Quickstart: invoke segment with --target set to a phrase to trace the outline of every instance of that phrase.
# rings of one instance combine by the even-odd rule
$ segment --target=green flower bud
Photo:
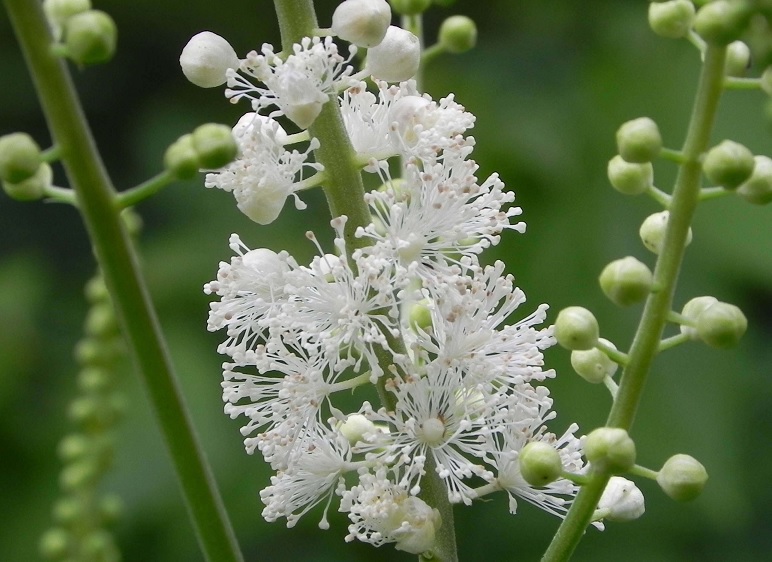
[[[594,348],[586,350],[576,350],[572,351],[570,360],[573,368],[580,376],[589,382],[595,384],[602,383],[606,378],[614,375],[618,368],[618,364],[611,359],[599,349]],[[599,342],[616,349],[613,343],[600,337]]]
[[[181,179],[190,179],[194,177],[202,166],[199,157],[198,153],[194,147],[192,135],[187,134],[182,136],[167,149],[164,156],[164,164],[167,169],[173,173],[176,178]]]
[[[111,388],[114,380],[112,374],[105,368],[95,367],[85,367],[78,373],[77,378],[78,385],[81,390],[85,392],[103,392]]]
[[[639,230],[639,235],[645,247],[656,254],[660,253],[663,246],[669,215],[669,211],[662,211],[651,215],[644,220]],[[690,244],[692,240],[692,232],[690,227],[687,234],[686,245]]]
[[[656,479],[658,484],[667,495],[677,501],[690,501],[696,498],[702,491],[708,479],[707,471],[701,463],[689,455],[677,454],[667,460],[658,474]]]
[[[561,310],[555,322],[554,333],[556,339],[561,346],[570,350],[584,350],[593,348],[597,343],[599,335],[599,328],[597,320],[591,312],[585,308],[576,306],[572,306]]]
[[[738,307],[730,304],[718,301],[707,307],[700,313],[696,320],[696,328],[699,338],[709,346],[721,349],[734,347],[739,341],[747,329],[747,319]]]
[[[750,65],[751,61],[751,54],[749,46],[741,41],[734,41],[728,46],[725,64],[725,74],[728,76],[740,77],[744,76]]]
[[[111,303],[102,303],[91,306],[85,324],[84,331],[87,335],[94,336],[107,336],[117,334],[119,329],[116,317]]]
[[[629,195],[636,195],[644,193],[653,185],[653,167],[651,163],[647,162],[640,164],[627,162],[620,155],[616,155],[608,162],[607,172],[608,178],[612,186],[621,193]]]
[[[0,180],[13,184],[17,184],[33,177],[38,171],[42,162],[40,148],[29,134],[17,132],[0,137]]]
[[[117,40],[117,29],[113,20],[107,13],[97,10],[88,10],[68,18],[65,24],[65,38],[64,43],[67,48],[67,54],[76,64],[87,65],[103,63],[109,61],[115,52]]]
[[[738,187],[735,193],[746,201],[753,204],[762,205],[772,202],[772,159],[763,155],[754,156],[755,163],[751,177]]]
[[[772,96],[772,66],[768,66],[764,71],[761,76],[760,83],[761,89],[768,95]]]
[[[111,534],[107,531],[103,529],[95,529],[85,536],[82,540],[82,551],[86,560],[97,560],[107,562],[119,562],[120,557]]]
[[[234,160],[238,152],[238,146],[232,132],[231,128],[225,125],[212,123],[208,123],[197,127],[192,134],[192,142],[202,167],[210,169],[220,169]]]
[[[644,496],[633,482],[624,478],[615,476],[610,479],[599,501],[596,513],[606,520],[617,522],[626,522],[634,520],[642,516],[645,511],[645,505]]]
[[[61,460],[66,463],[83,457],[90,453],[93,447],[92,442],[85,434],[79,433],[72,433],[65,436],[59,443],[57,448],[57,452]]]
[[[687,35],[692,25],[695,15],[695,8],[693,3],[688,0],[673,0],[664,2],[653,2],[649,4],[648,17],[649,25],[656,34],[668,38],[680,38]]]
[[[687,302],[683,308],[681,314],[695,325],[697,319],[702,312],[709,307],[718,302],[716,298],[709,296],[699,296],[701,297],[696,297]],[[693,340],[699,339],[698,332],[694,326],[680,325],[680,332],[688,336]]]
[[[710,181],[727,189],[735,189],[751,176],[755,163],[753,155],[749,149],[738,143],[729,140],[725,140],[710,149],[705,156],[702,164],[704,173]]]
[[[433,0],[389,0],[395,13],[402,15],[411,15],[420,14],[427,10]]]
[[[84,294],[89,303],[93,304],[103,302],[109,301],[109,294],[105,284],[104,279],[100,276],[95,276],[88,281],[85,287]]]
[[[62,470],[59,477],[59,482],[62,489],[69,492],[81,489],[86,486],[94,485],[100,474],[96,464],[88,460],[80,460],[80,461],[66,465]]]
[[[52,512],[53,519],[58,523],[66,526],[70,526],[74,522],[81,520],[88,511],[87,506],[81,501],[75,497],[66,497],[57,500],[53,507]]]
[[[51,560],[59,560],[66,556],[70,549],[70,545],[72,537],[69,531],[59,527],[54,527],[47,530],[40,539],[39,546],[39,552],[43,558]]]
[[[433,324],[432,323],[431,309],[427,305],[425,301],[414,303],[410,306],[408,318],[410,327],[416,332],[420,330],[427,331],[431,329]]]
[[[50,26],[54,32],[55,39],[59,40],[61,37],[62,30],[67,20],[73,16],[91,9],[91,0],[43,0],[43,9]]]
[[[121,516],[124,510],[124,503],[120,496],[113,493],[109,493],[100,499],[98,508],[103,521],[108,524],[116,522]]]
[[[31,177],[18,183],[2,182],[3,188],[8,196],[20,201],[29,201],[41,199],[45,194],[45,190],[52,185],[53,173],[50,166],[46,163],[42,163],[35,174]]]
[[[727,0],[715,0],[702,6],[697,12],[694,23],[694,27],[697,34],[710,44],[721,45],[727,45],[738,38],[742,32],[748,15],[747,9],[736,2],[731,2]]]
[[[587,459],[598,469],[612,474],[616,474],[628,471],[635,464],[636,452],[635,444],[623,428],[600,427],[587,435],[583,443],[583,448]]]
[[[554,481],[561,475],[563,467],[559,452],[552,446],[547,443],[538,441],[528,443],[524,446],[519,455],[519,465],[521,474],[523,478],[528,484],[538,487],[544,486]]]
[[[656,123],[648,117],[642,117],[627,122],[621,125],[616,134],[617,145],[619,153],[624,160],[631,163],[644,163],[652,161],[660,153],[662,146],[662,139]]]
[[[628,306],[644,300],[650,292],[653,281],[653,275],[648,266],[631,256],[610,262],[599,275],[599,281],[602,291],[611,301],[620,306]]]
[[[388,3],[384,0],[344,0],[335,10],[333,14],[331,28],[334,33],[342,39],[361,47],[368,48],[378,45],[382,41],[391,22],[391,10]]]
[[[462,53],[472,49],[475,46],[477,38],[477,29],[474,21],[465,16],[455,15],[444,20],[439,29],[438,40],[441,46],[447,51],[453,53]]]

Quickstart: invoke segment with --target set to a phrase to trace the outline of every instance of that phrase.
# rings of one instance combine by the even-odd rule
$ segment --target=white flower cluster
[[[205,292],[221,297],[211,305],[208,330],[226,330],[227,337],[217,350],[231,358],[224,366],[223,396],[227,415],[248,420],[242,429],[248,453],[258,450],[277,473],[261,494],[267,521],[285,518],[289,527],[320,502],[326,505],[320,526],[327,527],[327,510],[336,497],[351,521],[347,540],[394,544],[399,549],[418,554],[431,550],[441,516],[421,498],[422,481],[430,469],[444,482],[450,502],[468,504],[491,491],[508,493],[513,514],[519,497],[557,515],[564,514],[577,486],[562,478],[540,489],[528,484],[519,473],[518,453],[529,441],[547,442],[559,452],[565,471],[578,472],[584,469],[575,424],[559,437],[547,431],[544,424],[555,416],[548,390],[539,384],[555,373],[543,369],[542,350],[554,343],[551,330],[536,328],[546,319],[546,304],[524,317],[516,312],[526,299],[500,261],[483,267],[477,257],[485,248],[498,243],[503,230],[524,231],[524,224],[510,221],[521,212],[496,174],[479,182],[471,154],[475,140],[465,134],[475,119],[450,97],[437,101],[419,93],[413,80],[393,85],[374,79],[375,93],[353,76],[330,39],[304,39],[285,60],[276,56],[270,46],[242,61],[240,70],[260,80],[266,87],[253,87],[232,69],[227,72],[230,97],[250,97],[254,111],[276,107],[267,117],[249,112],[234,129],[242,151],[238,161],[207,176],[207,185],[234,192],[240,209],[261,224],[277,217],[285,198],[304,186],[302,176],[307,168],[323,174],[321,165],[306,161],[319,142],[312,139],[305,151],[287,151],[291,138],[273,119],[282,113],[303,127],[296,116],[305,110],[309,116],[331,96],[337,99],[350,140],[365,171],[379,175],[384,186],[366,195],[373,221],[355,232],[364,247],[347,248],[343,236],[346,216],[333,219],[335,254],[324,253],[309,232],[320,253],[309,265],[301,265],[285,252],[247,248],[235,234],[229,243],[236,256],[220,265],[216,280],[205,285]],[[402,163],[402,178],[392,178],[389,165],[393,156]],[[383,407],[373,407],[377,387]]]

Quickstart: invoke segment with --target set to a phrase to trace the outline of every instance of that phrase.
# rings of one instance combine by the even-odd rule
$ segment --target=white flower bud
[[[412,554],[421,554],[429,551],[434,547],[436,531],[441,527],[441,518],[438,510],[434,509],[421,499],[414,496],[406,498],[392,519],[400,523],[390,532],[396,539],[395,548]]]
[[[683,308],[681,314],[695,324],[698,317],[704,310],[718,301],[717,299],[711,296],[699,296],[701,297],[696,297],[687,302]],[[694,340],[700,339],[695,327],[684,325],[680,325],[680,331]]]
[[[628,306],[639,302],[646,298],[650,292],[653,281],[653,275],[650,269],[642,262],[631,256],[610,262],[603,270],[598,278],[602,291],[611,301],[620,306]]]
[[[340,432],[351,444],[355,444],[360,441],[364,441],[364,436],[370,434],[374,434],[376,430],[375,424],[364,416],[360,414],[350,414],[346,419],[339,427]]]
[[[632,468],[635,463],[636,453],[636,446],[625,429],[609,427],[600,427],[587,435],[583,443],[583,448],[588,461],[599,469],[612,474],[622,473]]]
[[[669,38],[680,38],[687,35],[693,22],[695,14],[695,8],[693,3],[689,0],[671,0],[663,2],[653,2],[649,5],[648,18],[650,26],[655,33],[661,36]]]
[[[644,220],[639,230],[640,237],[645,247],[656,254],[660,253],[663,246],[669,215],[669,211],[662,211],[651,215]],[[689,228],[686,241],[687,246],[692,241],[692,233],[691,228]]]
[[[219,86],[226,82],[226,71],[230,68],[238,68],[239,60],[232,46],[223,37],[208,31],[198,33],[192,37],[183,49],[179,59],[182,70],[188,80],[199,87],[208,88]]]
[[[608,178],[612,186],[618,191],[624,194],[631,195],[638,195],[646,192],[653,184],[653,167],[651,163],[647,162],[640,164],[627,162],[620,155],[616,155],[608,162],[607,172]]]
[[[751,63],[751,54],[750,49],[747,44],[741,41],[734,41],[728,45],[725,66],[725,73],[729,76],[741,77],[744,76]]]
[[[376,78],[388,82],[399,82],[408,80],[416,74],[419,68],[421,52],[420,41],[416,36],[408,31],[395,26],[390,26],[382,42],[368,51],[366,67],[370,74]]]
[[[707,471],[701,463],[689,455],[677,454],[667,460],[658,474],[656,479],[658,484],[668,496],[677,501],[689,501],[695,499],[702,491],[708,479]]]
[[[633,482],[621,477],[612,477],[609,482],[599,502],[597,513],[600,517],[613,521],[623,522],[638,519],[645,511],[645,506],[644,497],[641,491],[637,488]]]
[[[611,359],[599,349],[594,348],[587,350],[576,350],[572,351],[570,360],[573,368],[580,376],[589,382],[595,384],[603,382],[606,378],[614,375],[618,368],[618,364]],[[600,337],[598,341],[610,347],[616,349],[613,343]]]
[[[389,4],[384,0],[346,0],[338,6],[333,14],[331,27],[334,33],[342,39],[360,47],[371,48],[381,43],[391,22],[391,10]]]
[[[565,348],[572,350],[584,350],[593,348],[598,341],[599,331],[599,327],[596,319],[590,311],[582,307],[572,306],[561,310],[555,322],[555,337],[559,344]]]

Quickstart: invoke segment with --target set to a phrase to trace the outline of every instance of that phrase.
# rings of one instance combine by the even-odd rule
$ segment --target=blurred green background
[[[454,12],[469,15],[479,24],[479,46],[471,53],[438,59],[427,71],[427,90],[438,99],[450,92],[478,117],[474,133],[481,178],[497,170],[525,210],[526,235],[509,234],[485,259],[504,259],[529,298],[527,311],[544,301],[555,311],[575,303],[595,310],[603,335],[624,349],[630,342],[640,308],[620,310],[604,299],[595,279],[606,262],[629,254],[653,264],[636,235],[641,220],[659,208],[649,199],[624,197],[608,187],[604,167],[614,152],[614,133],[620,122],[646,114],[658,122],[667,145],[676,148],[682,141],[699,68],[699,54],[685,42],[660,39],[648,30],[644,1],[460,0],[450,8],[436,8],[427,17],[427,38],[431,41],[441,20]],[[706,492],[692,504],[674,504],[649,481],[639,482],[648,502],[645,516],[633,524],[609,524],[605,533],[589,530],[574,559],[581,561],[762,561],[772,557],[772,447],[772,227],[772,211],[726,197],[700,206],[676,299],[677,308],[693,296],[707,294],[740,305],[749,317],[749,332],[736,351],[719,352],[694,343],[669,352],[657,359],[633,433],[642,464],[657,468],[669,455],[683,451],[703,461],[711,476]],[[214,350],[222,335],[205,332],[208,300],[200,287],[215,276],[218,261],[230,259],[227,236],[236,231],[250,247],[286,248],[303,262],[316,252],[301,233],[310,228],[329,240],[328,216],[320,196],[308,196],[309,209],[301,214],[288,206],[280,220],[268,227],[255,226],[237,211],[231,195],[203,188],[203,178],[172,186],[138,209],[146,222],[141,244],[144,267],[192,413],[248,561],[341,561],[414,559],[389,547],[344,544],[345,520],[337,514],[330,532],[317,531],[318,510],[305,517],[295,530],[262,521],[258,493],[270,476],[260,458],[244,454],[237,423],[222,415],[219,357]],[[73,353],[86,310],[81,288],[95,269],[89,243],[75,210],[61,205],[17,203],[0,195],[0,561],[36,560],[38,536],[50,523],[50,506],[57,494],[56,443],[66,431],[65,408],[75,391]],[[110,65],[73,71],[95,134],[116,184],[128,188],[160,170],[163,149],[178,136],[207,121],[234,122],[247,107],[227,104],[220,89],[200,90],[183,79],[176,59],[189,36],[206,29],[227,37],[240,55],[279,39],[271,1],[96,0],[95,6],[112,14],[119,27],[119,52]],[[136,377],[127,369],[122,383],[130,409],[119,431],[116,465],[103,487],[123,496],[127,511],[115,530],[126,561],[202,561],[160,437]],[[559,521],[524,503],[515,517],[508,514],[504,497],[455,511],[462,560],[537,560]],[[0,134],[24,129],[45,146],[49,141],[36,98],[5,13],[0,14]],[[604,421],[610,402],[604,389],[586,384],[571,371],[566,350],[551,349],[546,360],[560,375],[550,384],[559,416],[552,426],[559,434],[573,420],[586,432]],[[732,91],[724,98],[714,137],[741,141],[757,153],[770,154],[770,130],[763,116],[764,94]],[[666,163],[656,165],[656,184],[668,190],[676,169]],[[318,1],[320,22],[329,22],[335,0]]]

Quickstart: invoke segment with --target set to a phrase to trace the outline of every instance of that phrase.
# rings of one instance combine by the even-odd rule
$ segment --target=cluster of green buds
[[[238,146],[229,126],[220,124],[208,123],[198,127],[191,133],[183,135],[168,148],[164,156],[164,163],[167,170],[177,179],[189,179],[195,176],[199,170],[204,169],[214,170],[223,167],[234,160],[238,152]]]
[[[55,40],[53,51],[58,55],[66,57],[81,66],[100,64],[109,61],[115,53],[117,40],[117,29],[112,17],[103,11],[91,9],[91,0],[44,0],[43,7]]]
[[[43,154],[39,146],[28,134],[17,132],[0,137],[0,179],[5,193],[16,200],[27,201],[41,199],[45,194],[47,188],[51,186],[53,174],[51,168],[44,160]]]
[[[114,453],[113,431],[125,408],[122,395],[117,388],[116,368],[125,352],[113,308],[101,275],[97,275],[86,285],[86,297],[91,306],[84,327],[85,335],[76,348],[76,359],[81,369],[77,376],[78,394],[69,405],[68,416],[76,428],[59,442],[58,453],[63,464],[59,480],[61,495],[55,502],[52,513],[55,524],[43,534],[40,543],[41,554],[48,560],[99,560],[107,562],[120,560],[120,553],[107,527],[117,519],[122,509],[122,501],[115,494],[101,494],[98,489],[100,480],[111,466]]]

